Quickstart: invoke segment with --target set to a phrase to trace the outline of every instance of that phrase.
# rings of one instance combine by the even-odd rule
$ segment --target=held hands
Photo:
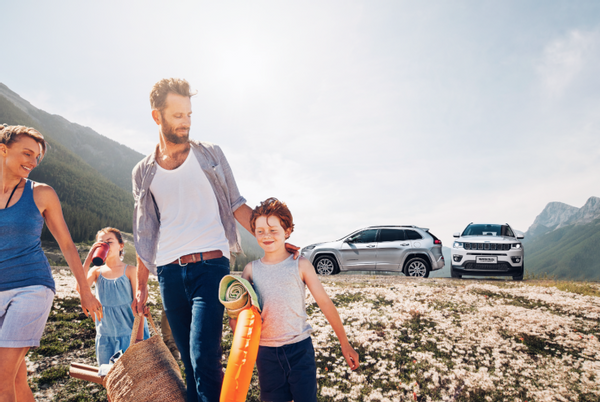
[[[148,318],[149,314],[149,308],[145,305],[148,298],[148,290],[147,286],[138,287],[136,295],[132,303],[132,310],[135,315],[142,315]]]
[[[94,319],[101,320],[103,316],[102,308],[101,304],[91,292],[89,286],[84,292],[80,294],[81,303],[82,309],[85,315]]]

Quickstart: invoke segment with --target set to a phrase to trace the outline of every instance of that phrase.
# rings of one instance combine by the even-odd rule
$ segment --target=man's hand
[[[298,247],[289,243],[285,243],[285,248],[289,253],[293,254],[293,258],[294,260],[299,258],[300,254],[299,252],[300,248],[301,247]]]
[[[148,297],[148,282],[149,272],[147,268],[143,262],[136,253],[137,266],[136,271],[135,287],[137,288],[136,295],[131,305],[134,315],[141,315],[148,316],[146,304]]]
[[[146,315],[149,310],[146,305],[148,297],[148,289],[147,284],[138,288],[135,299],[133,301],[132,306],[132,310],[135,315]]]

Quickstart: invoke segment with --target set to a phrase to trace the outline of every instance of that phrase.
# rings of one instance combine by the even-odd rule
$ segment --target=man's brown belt
[[[223,256],[222,251],[218,250],[209,251],[200,253],[196,253],[183,256],[176,260],[170,263],[173,264],[178,264],[182,266],[192,263],[209,260],[219,258]]]

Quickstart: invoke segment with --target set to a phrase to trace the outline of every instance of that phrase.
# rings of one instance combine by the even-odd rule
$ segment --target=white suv
[[[514,280],[522,280],[524,272],[524,252],[523,245],[519,240],[525,237],[521,234],[516,235],[508,224],[478,224],[470,223],[462,233],[454,233],[455,240],[451,252],[451,277],[460,279],[463,275],[476,276],[512,276]]]

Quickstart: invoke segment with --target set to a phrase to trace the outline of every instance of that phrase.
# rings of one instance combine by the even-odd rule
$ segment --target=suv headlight
[[[302,251],[306,251],[314,249],[316,245],[311,245],[307,246],[305,248],[304,247]]]
[[[522,249],[522,247],[521,243],[515,243],[511,244],[511,249]]]
[[[464,243],[460,242],[455,241],[453,244],[453,248],[463,248],[463,244]]]

